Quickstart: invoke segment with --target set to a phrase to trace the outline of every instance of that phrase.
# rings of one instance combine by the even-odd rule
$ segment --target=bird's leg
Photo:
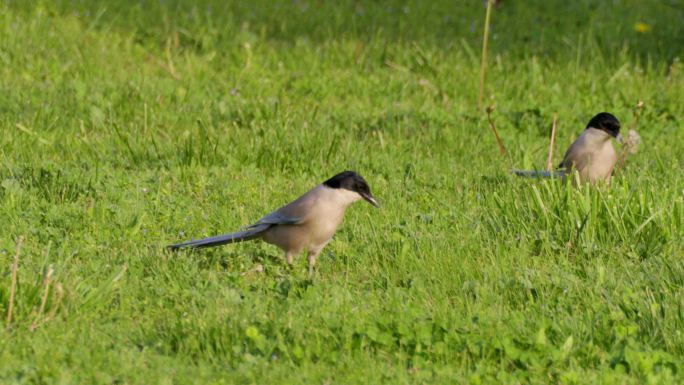
[[[292,267],[294,260],[294,253],[290,252],[286,252],[285,259],[286,257],[286,262],[288,263],[289,267]]]
[[[308,257],[309,277],[311,278],[314,276],[315,272],[316,259],[319,254],[321,250],[322,249],[317,249],[319,250],[309,250],[308,253]]]

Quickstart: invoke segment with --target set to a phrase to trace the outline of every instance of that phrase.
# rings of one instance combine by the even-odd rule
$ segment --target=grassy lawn
[[[493,12],[486,99],[516,168],[544,167],[552,116],[559,115],[557,160],[596,112],[610,111],[629,129],[637,100],[646,102],[637,126],[644,142],[608,188],[575,188],[558,180],[532,181],[511,177],[477,101],[484,8],[481,1],[191,1],[169,0],[52,1],[0,0],[0,307],[0,383],[52,384],[235,383],[462,383],[663,384],[684,382],[684,4],[680,1],[507,0]],[[309,281],[304,257],[288,270],[278,249],[265,243],[245,243],[195,252],[168,253],[165,244],[239,229],[345,168],[361,172],[383,206],[379,211],[362,202],[349,209],[342,227],[320,257],[317,278]],[[23,235],[12,324],[6,324],[16,239]]]

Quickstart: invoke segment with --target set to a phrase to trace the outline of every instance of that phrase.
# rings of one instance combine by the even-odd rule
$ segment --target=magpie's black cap
[[[592,118],[588,123],[587,128],[593,128],[597,129],[602,130],[614,137],[617,137],[620,131],[620,123],[617,118],[613,115],[609,113],[605,112],[601,112]]]
[[[356,192],[364,198],[367,201],[375,207],[379,207],[379,204],[373,196],[367,183],[363,177],[354,171],[344,171],[323,182],[325,186],[336,189],[340,188]]]

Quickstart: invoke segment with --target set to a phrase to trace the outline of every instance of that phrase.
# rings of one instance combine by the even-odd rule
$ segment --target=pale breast
[[[331,205],[321,205],[319,214],[307,225],[310,230],[310,234],[309,247],[321,247],[329,242],[329,241],[337,230],[343,219],[345,210]]]
[[[611,142],[609,135],[602,131],[593,129],[587,129],[578,140],[573,143],[566,153],[563,164],[568,170],[576,170],[579,174],[581,182],[595,183],[601,181],[609,181],[613,169],[617,161],[617,156]]]
[[[294,225],[277,225],[266,231],[262,239],[267,242],[275,245],[287,252],[299,253],[305,249],[318,249],[327,244],[341,223],[348,204],[338,190],[325,187],[318,186],[290,205],[286,206],[287,215],[303,217],[301,223]]]
[[[617,161],[617,155],[610,141],[607,141],[603,147],[598,151],[592,152],[588,166],[585,168],[586,172],[586,180],[592,183],[596,183],[600,181],[609,181],[613,170]]]

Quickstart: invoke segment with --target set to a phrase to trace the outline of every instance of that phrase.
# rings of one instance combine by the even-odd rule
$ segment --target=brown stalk
[[[52,276],[54,272],[53,267],[49,267],[47,272],[43,281],[43,294],[41,298],[41,302],[38,313],[34,321],[30,327],[31,331],[35,330],[40,324],[39,322],[42,314],[43,314],[45,307],[48,295]]]
[[[636,150],[637,143],[632,143],[630,136],[632,131],[636,132],[636,128],[642,111],[645,103],[641,100],[639,100],[636,105],[633,111],[633,122],[631,126],[623,140],[622,148],[618,159],[618,163],[615,169],[615,174],[622,169],[626,161],[626,159],[631,150]]]
[[[169,38],[166,43],[165,52],[167,62],[165,67],[169,73],[174,79],[179,80],[180,76],[178,75],[173,62],[172,57],[171,50],[172,40],[173,39]],[[174,38],[174,42],[176,41],[177,37],[177,35],[175,40]]]
[[[18,265],[20,253],[24,238],[23,236],[19,236],[16,243],[16,250],[14,259],[12,267],[11,284],[10,289],[9,302],[6,322],[8,327],[12,320],[13,311],[14,303],[14,297],[16,288],[17,280],[17,275]]]
[[[52,319],[55,315],[64,296],[64,291],[61,284],[57,282],[54,287],[54,291],[55,293],[53,299],[53,304],[50,312],[46,318],[44,319],[37,325],[38,327]]]
[[[483,37],[482,52],[481,58],[480,81],[480,85],[478,103],[478,107],[482,107],[483,98],[484,98],[486,70],[487,51],[488,41],[489,29],[493,0],[488,0],[487,3],[485,21]]]
[[[555,146],[556,136],[557,118],[557,114],[554,114],[553,119],[551,133],[547,163],[547,168],[546,166],[547,171],[551,172],[553,167],[553,155]]]
[[[491,114],[494,110],[494,106],[490,105],[491,106],[488,106],[486,110],[488,122],[496,138],[499,148],[501,155],[508,159],[510,164],[511,162],[510,158],[511,157],[507,156],[507,152],[502,140],[499,135],[497,130],[492,119]]]

